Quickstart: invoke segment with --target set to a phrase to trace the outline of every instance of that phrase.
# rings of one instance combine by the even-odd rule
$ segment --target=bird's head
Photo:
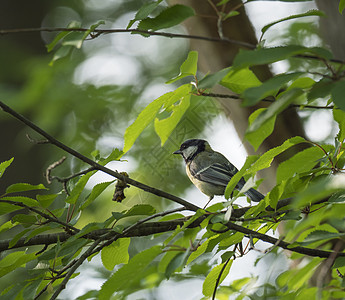
[[[187,140],[181,144],[180,149],[172,153],[175,154],[181,154],[184,159],[186,162],[190,161],[198,154],[204,151],[212,151],[211,147],[210,146],[206,140],[198,139],[189,139],[191,140]]]

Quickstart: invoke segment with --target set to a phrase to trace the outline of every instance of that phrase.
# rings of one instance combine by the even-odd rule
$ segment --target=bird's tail
[[[259,202],[263,199],[264,199],[265,196],[256,190],[252,188],[249,189],[249,190],[244,193],[251,199],[251,200],[255,202]]]

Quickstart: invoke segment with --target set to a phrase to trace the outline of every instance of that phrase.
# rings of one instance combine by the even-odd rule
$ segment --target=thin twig
[[[92,167],[96,170],[99,170],[138,188],[145,191],[158,196],[168,199],[181,205],[192,211],[198,211],[199,207],[182,199],[178,197],[168,193],[162,190],[157,189],[122,175],[119,173],[99,164],[91,159],[85,156],[73,149],[57,140],[42,129],[20,114],[13,110],[7,105],[0,101],[0,107],[7,113],[8,113],[28,126],[51,142],[54,145],[84,162]]]
[[[26,134],[27,139],[31,142],[35,144],[48,144],[51,143],[47,140],[38,140],[31,138],[32,137],[28,134]]]
[[[219,284],[221,277],[227,265],[230,261],[230,258],[228,258],[226,262],[224,264],[217,278],[214,289],[212,297],[212,300],[214,300],[216,295],[217,288]]]
[[[1,203],[6,203],[17,206],[23,207],[29,210],[38,214],[51,222],[57,223],[70,230],[75,233],[78,233],[80,230],[69,224],[42,212],[39,210],[33,207],[31,207],[21,202],[14,201],[1,199],[0,200]]]
[[[211,42],[218,42],[231,44],[235,45],[252,50],[256,49],[256,45],[245,42],[240,41],[226,38],[218,38],[201,36],[185,34],[179,34],[164,32],[151,31],[147,30],[133,29],[94,29],[90,34],[92,39],[97,37],[103,34],[120,33],[132,33],[148,35],[153,36],[161,36],[171,38],[175,38],[194,39],[206,41]],[[68,28],[62,27],[54,28],[43,27],[39,28],[29,28],[7,29],[0,29],[0,35],[23,33],[46,32],[60,32],[64,31],[71,32],[85,32],[91,30],[88,28]],[[301,54],[299,55],[295,55],[294,57],[306,59],[320,60],[320,57],[312,55],[305,55]],[[344,61],[336,59],[329,59],[330,62],[344,64]]]
[[[197,96],[202,96],[220,98],[225,98],[238,100],[242,100],[241,96],[236,94],[232,95],[228,94],[212,93],[208,93],[202,92],[203,93],[199,93],[193,94]],[[289,108],[293,107],[297,108],[304,107],[302,108],[319,109],[334,109],[334,106],[319,106],[311,105],[295,104],[291,104],[287,107]],[[272,103],[276,101],[277,100],[272,99],[264,98],[259,101]]]
[[[51,184],[53,179],[57,179],[57,177],[52,177],[51,175],[51,171],[55,168],[60,165],[66,160],[66,156],[63,156],[61,159],[55,162],[48,166],[47,170],[46,168],[45,176],[48,184]]]
[[[93,244],[78,258],[74,264],[69,270],[66,275],[64,279],[61,283],[57,288],[54,293],[50,299],[52,300],[56,299],[63,289],[65,289],[66,285],[71,277],[81,264],[87,259],[94,249],[95,248],[96,248],[98,244],[102,242],[102,239],[100,238],[93,242]]]
[[[225,38],[218,38],[201,36],[184,34],[180,34],[164,32],[151,31],[147,30],[133,29],[94,29],[90,34],[92,38],[98,37],[98,36],[103,34],[120,33],[132,33],[143,34],[153,36],[161,36],[171,38],[177,38],[194,39],[206,41],[211,42],[219,42],[232,44],[240,46],[249,49],[255,49],[256,45],[236,40]],[[46,32],[60,32],[64,31],[75,32],[85,32],[91,30],[87,28],[66,28],[62,27],[56,28],[51,28],[43,27],[41,28],[30,28],[8,29],[4,29],[0,30],[0,35],[20,33]]]

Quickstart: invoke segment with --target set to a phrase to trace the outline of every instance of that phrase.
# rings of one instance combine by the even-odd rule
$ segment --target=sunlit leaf
[[[128,263],[129,259],[128,249],[130,242],[130,238],[122,238],[115,241],[111,244],[107,246],[102,249],[101,256],[102,262],[105,268],[111,271],[114,269],[115,265]]]
[[[12,158],[6,161],[4,161],[1,163],[0,164],[0,178],[2,177],[7,167],[9,167],[14,159],[14,157],[12,157]]]
[[[114,273],[102,286],[99,295],[99,300],[106,300],[111,298],[111,296],[114,292],[123,290],[127,287],[134,281],[141,277],[143,272],[148,266],[162,251],[160,246],[155,246],[140,252],[132,258],[129,262]]]
[[[173,96],[174,92],[168,92],[153,101],[142,110],[136,119],[126,130],[124,136],[124,147],[123,152],[125,153],[130,150],[136,140],[142,132],[154,119],[164,103]]]
[[[191,94],[190,94],[192,87],[189,83],[180,87],[175,91],[170,99],[164,103],[165,112],[171,113],[170,115],[163,119],[155,118],[154,123],[154,127],[156,132],[161,140],[161,146],[166,142],[170,135],[177,125],[186,111],[189,107],[190,103]]]
[[[179,75],[172,79],[166,82],[168,84],[172,83],[187,76],[195,76],[197,71],[198,53],[199,52],[194,51],[190,51],[187,58],[183,63],[180,68],[180,72]]]
[[[238,94],[239,94],[243,93],[246,89],[254,87],[261,85],[261,82],[252,71],[248,68],[244,68],[237,70],[231,69],[227,74],[221,81],[221,85],[225,86],[226,87],[232,91]]]

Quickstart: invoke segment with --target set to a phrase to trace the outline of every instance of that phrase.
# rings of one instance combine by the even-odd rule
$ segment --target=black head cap
[[[207,141],[206,140],[198,139],[189,139],[182,143],[179,150],[176,151],[172,154],[181,154],[185,160],[186,161],[192,160],[198,153],[205,151],[205,149],[208,145]]]

